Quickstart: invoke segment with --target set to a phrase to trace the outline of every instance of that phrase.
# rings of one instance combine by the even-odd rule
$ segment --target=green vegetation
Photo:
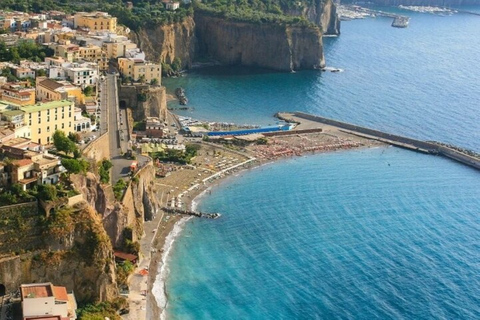
[[[162,75],[165,76],[172,76],[178,74],[179,70],[180,72],[182,68],[182,63],[180,58],[178,57],[176,57],[171,64],[164,62],[161,63],[162,69]]]
[[[66,158],[61,160],[62,165],[63,165],[68,172],[68,174],[76,174],[80,173],[85,174],[88,170],[90,165],[86,160],[82,159],[66,159]]]
[[[314,1],[310,0],[306,1],[281,0],[206,0],[204,1],[195,3],[195,9],[204,13],[228,19],[228,20],[261,24],[267,23],[272,24],[285,25],[314,26],[314,24],[303,17],[299,16],[292,16],[285,13],[291,11],[301,12],[305,8],[312,5]]]
[[[37,197],[39,200],[48,201],[52,201],[57,199],[57,190],[55,186],[50,184],[46,185],[38,185],[37,188]]]
[[[113,189],[115,197],[117,200],[121,200],[127,185],[123,179],[119,179],[113,187]]]
[[[57,130],[56,130],[53,135],[53,143],[57,150],[63,152],[67,155],[72,152],[77,159],[79,155],[80,155],[77,147],[73,141],[67,137],[63,131]]]
[[[120,320],[121,318],[117,312],[117,310],[128,308],[128,303],[125,298],[120,297],[111,302],[103,302],[96,304],[89,304],[84,306],[77,309],[77,315],[79,320],[103,320],[107,318],[111,320]]]
[[[104,159],[100,162],[99,169],[100,181],[105,184],[109,183],[110,181],[110,174],[109,170],[113,167],[113,165],[109,160],[105,159]]]
[[[129,261],[124,261],[116,264],[117,268],[116,277],[117,275],[117,281],[120,286],[127,286],[127,280],[129,275],[133,272],[135,268],[133,264]]]
[[[141,121],[139,122],[135,122],[133,126],[133,130],[136,131],[145,131],[146,129],[146,123],[145,121]]]
[[[23,190],[22,186],[19,184],[13,184],[1,192],[0,193],[0,206],[3,206],[16,204],[30,202],[35,200],[35,197],[33,196],[29,193]]]
[[[73,218],[73,209],[69,207],[64,207],[53,211],[45,221],[45,225],[44,234],[47,236],[52,236],[56,239],[61,239],[71,234],[74,230],[75,226]]]
[[[195,157],[200,146],[195,144],[187,144],[185,151],[178,150],[172,149],[167,149],[163,151],[152,153],[152,157],[161,161],[168,162],[174,162],[182,164],[191,164],[191,159]]]
[[[29,40],[23,40],[18,42],[15,46],[7,47],[3,41],[0,42],[0,62],[9,61],[18,64],[21,60],[25,59],[30,60],[37,62],[43,62],[45,57],[53,56],[54,52],[53,50],[47,47],[37,44],[33,41]]]
[[[94,92],[94,87],[92,86],[87,86],[83,91],[84,95],[88,97],[88,96],[92,96]]]

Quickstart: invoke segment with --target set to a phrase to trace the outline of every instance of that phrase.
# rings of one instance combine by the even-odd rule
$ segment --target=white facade
[[[97,68],[87,67],[69,67],[65,69],[67,77],[73,84],[81,86],[95,85],[98,80],[98,73]]]

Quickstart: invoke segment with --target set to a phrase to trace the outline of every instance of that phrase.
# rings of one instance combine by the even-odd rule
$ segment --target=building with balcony
[[[160,86],[161,78],[161,65],[152,63],[146,61],[141,59],[127,58],[119,58],[118,63],[121,74],[125,77],[131,77],[135,81],[139,81],[143,78],[146,83],[150,83],[155,78]]]
[[[22,106],[27,105],[31,105],[35,103],[35,88],[30,87],[28,82],[24,82],[12,83],[6,83],[0,86],[0,99],[7,102],[13,103],[13,104]]]

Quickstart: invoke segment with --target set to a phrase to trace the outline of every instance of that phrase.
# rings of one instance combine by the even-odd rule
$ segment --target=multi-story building
[[[64,68],[68,80],[72,82],[73,84],[84,87],[90,85],[95,85],[98,80],[98,65],[95,63],[86,63],[80,64],[74,63],[69,66]]]
[[[70,132],[74,133],[74,101],[62,100],[60,101],[54,101],[43,103],[38,103],[34,105],[21,107],[19,108],[25,113],[24,118],[25,124],[30,127],[31,135],[31,140],[40,144],[45,145],[52,143],[52,136],[55,130],[63,130],[67,136]]]
[[[111,16],[105,12],[95,12],[89,13],[83,12],[79,12],[74,15],[73,27],[76,28],[81,27],[88,28],[92,31],[108,31],[115,32],[117,27],[117,18]]]
[[[77,132],[87,132],[91,131],[91,119],[82,115],[82,110],[79,108],[75,108],[75,113],[74,118],[75,124],[74,122],[74,127]]]
[[[154,78],[160,86],[161,78],[161,65],[148,62],[140,59],[128,58],[119,58],[118,61],[119,69],[123,76],[127,77],[131,77],[135,81],[140,81],[143,77],[146,83],[150,83]]]
[[[18,68],[13,68],[13,73],[17,78],[21,79],[30,78],[34,79],[35,77],[35,71],[29,68],[16,67]]]
[[[35,88],[30,87],[29,83],[26,80],[25,82],[7,83],[3,84],[0,88],[0,99],[14,104],[23,106],[26,105],[30,105],[35,103]]]
[[[104,54],[99,46],[91,45],[89,45],[85,47],[79,47],[79,52],[78,57],[86,61],[96,62],[101,61]]]
[[[69,100],[74,101],[76,105],[83,105],[85,102],[85,97],[80,87],[75,86],[68,82],[64,81],[56,81],[42,77],[37,78],[36,92],[37,100],[43,102],[50,101]]]
[[[20,286],[22,305],[23,318],[25,319],[39,317],[50,316],[52,317],[47,319],[54,319],[59,316],[63,319],[67,319],[72,320],[76,319],[76,301],[73,293],[67,293],[66,287],[55,286],[50,283],[35,283],[33,284],[24,284]]]

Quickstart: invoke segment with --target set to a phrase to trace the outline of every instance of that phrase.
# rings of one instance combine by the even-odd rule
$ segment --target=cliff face
[[[340,21],[338,18],[336,11],[336,7],[332,0],[315,0],[313,4],[300,10],[296,9],[286,9],[284,10],[287,14],[297,16],[302,16],[322,28],[323,33],[326,35],[336,35],[340,34]]]
[[[181,58],[183,67],[190,67],[194,56],[195,48],[195,43],[194,22],[191,17],[187,17],[183,22],[169,25],[159,26],[153,29],[140,29],[137,33],[132,32],[130,35],[131,39],[145,52],[148,59],[157,62],[161,62],[172,63],[175,57]]]
[[[129,107],[132,111],[133,117],[135,121],[139,121],[143,120],[147,117],[158,117],[161,119],[166,119],[167,108],[166,95],[166,91],[165,87],[144,85],[138,85],[134,86],[130,85],[119,85],[119,98],[120,106]],[[144,101],[139,101],[140,96]]]
[[[391,6],[408,5],[431,6],[436,6],[447,7],[451,6],[474,5],[480,5],[480,0],[369,0],[372,4],[384,6]],[[355,3],[355,0],[342,0],[342,4],[345,3]]]
[[[314,28],[285,26],[269,24],[261,25],[229,21],[197,12],[195,16],[196,30],[200,54],[213,58],[225,64],[234,65],[256,66],[285,71],[316,68],[324,66],[322,35],[319,29]]]

